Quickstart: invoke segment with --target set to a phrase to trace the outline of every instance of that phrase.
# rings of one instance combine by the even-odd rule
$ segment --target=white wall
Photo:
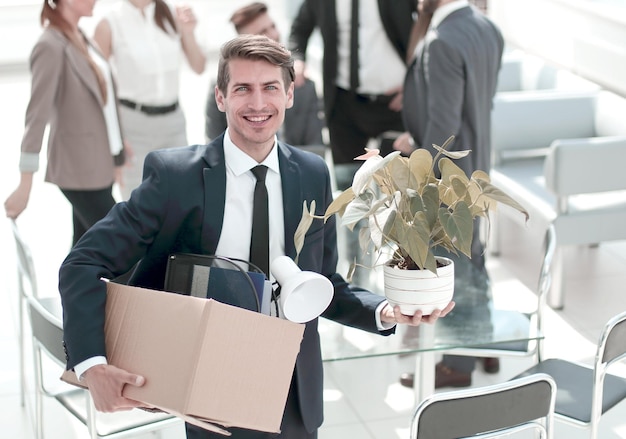
[[[507,42],[547,59],[626,97],[626,1],[622,0],[489,0],[489,15],[501,28]]]

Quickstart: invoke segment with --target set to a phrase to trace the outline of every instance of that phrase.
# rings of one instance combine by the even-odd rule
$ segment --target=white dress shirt
[[[273,149],[263,162],[259,163],[233,144],[227,128],[224,138],[224,152],[226,168],[226,198],[223,224],[216,252],[220,256],[249,260],[253,212],[254,189],[256,182],[256,177],[252,174],[251,169],[260,164],[269,167],[265,181],[268,192],[270,250],[270,264],[275,258],[285,255],[284,232],[283,199],[277,148],[275,137]],[[273,282],[273,277],[269,278]]]
[[[381,19],[377,0],[359,0],[359,85],[358,92],[362,94],[383,94],[389,90],[403,85],[406,69],[405,61],[399,55],[387,36]],[[337,86],[346,90],[350,90],[350,40],[351,18],[351,0],[336,0],[336,9],[338,40],[338,61],[336,82]]]

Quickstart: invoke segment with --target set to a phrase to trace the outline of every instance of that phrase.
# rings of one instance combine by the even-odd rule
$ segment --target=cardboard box
[[[269,432],[279,432],[287,396],[304,329],[303,325],[223,304],[217,301],[155,291],[108,282],[105,329],[108,363],[145,377],[147,382],[141,387],[125,386],[123,396],[143,402],[149,407],[155,407],[208,429],[228,434],[213,423],[227,428],[232,426]],[[64,380],[78,384],[74,373],[64,375]]]

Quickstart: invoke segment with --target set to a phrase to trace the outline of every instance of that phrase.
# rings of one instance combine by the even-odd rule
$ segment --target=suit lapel
[[[284,224],[285,234],[285,254],[290,257],[295,257],[294,234],[301,218],[302,210],[302,191],[300,174],[301,172],[299,164],[291,159],[291,152],[282,142],[278,142],[279,163],[281,175],[281,181],[283,193]]]
[[[223,137],[222,135],[207,147],[205,156],[204,158],[208,166],[203,169],[204,191],[204,206],[203,213],[204,217],[201,238],[201,249],[208,254],[215,254],[222,228],[223,223],[226,192],[226,172],[223,148]]]
[[[94,96],[102,107],[104,102],[96,76],[85,57],[74,45],[70,43],[65,48],[70,67],[75,71],[77,75],[87,88]]]

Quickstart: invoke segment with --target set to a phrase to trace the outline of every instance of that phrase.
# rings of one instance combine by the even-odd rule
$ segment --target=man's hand
[[[97,365],[90,368],[83,374],[84,382],[88,387],[96,408],[99,412],[111,412],[129,410],[134,408],[144,406],[140,402],[129,399],[122,396],[122,391],[125,385],[142,386],[145,382],[145,378],[139,375],[133,374],[111,365]]]
[[[409,132],[405,132],[396,138],[393,144],[393,149],[399,151],[408,157],[416,148],[413,139]]]
[[[406,324],[410,326],[418,326],[422,323],[426,323],[431,324],[435,323],[438,318],[446,316],[455,306],[455,302],[451,301],[443,310],[436,309],[429,315],[423,316],[421,311],[416,312],[413,316],[410,316],[402,314],[399,306],[392,307],[388,304],[384,307],[381,313],[381,321],[385,323],[391,323]]]
[[[403,86],[399,86],[389,90],[384,94],[394,96],[389,105],[389,109],[393,111],[400,112],[403,106]]]

